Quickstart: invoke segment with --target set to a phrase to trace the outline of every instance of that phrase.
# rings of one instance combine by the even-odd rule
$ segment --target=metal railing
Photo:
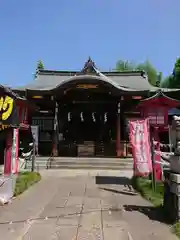
[[[54,160],[54,156],[53,151],[47,161],[46,166],[47,171],[49,169],[51,169],[51,165]]]

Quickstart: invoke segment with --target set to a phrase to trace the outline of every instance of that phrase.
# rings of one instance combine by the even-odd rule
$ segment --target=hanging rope
[[[108,115],[107,111],[104,115],[104,123],[108,122],[107,121],[107,113]]]
[[[68,112],[68,121],[69,123],[72,119],[72,115],[71,112]]]
[[[92,112],[92,118],[93,122],[96,122],[95,113],[96,112]]]
[[[84,122],[84,119],[83,112],[80,113],[81,122]]]

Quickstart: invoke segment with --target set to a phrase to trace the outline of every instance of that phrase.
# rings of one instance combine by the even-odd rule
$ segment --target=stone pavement
[[[132,240],[169,240],[178,239],[170,232],[170,227],[159,222],[155,213],[150,205],[133,191],[129,187],[129,179],[133,173],[129,171],[115,171],[61,170],[50,170],[42,172],[42,180],[37,184],[15,200],[11,204],[0,208],[0,239],[13,240],[59,240],[79,240],[84,239],[93,240],[98,239],[107,240],[111,239]]]

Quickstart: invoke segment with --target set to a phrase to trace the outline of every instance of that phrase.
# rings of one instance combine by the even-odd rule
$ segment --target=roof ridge
[[[67,76],[73,76],[77,74],[80,75],[87,75],[89,74],[84,74],[80,71],[60,70],[53,70],[45,69],[41,69],[38,71],[38,75],[55,75],[59,76],[57,75],[64,76],[62,75]],[[126,71],[122,72],[116,71],[100,71],[101,73],[106,75],[109,76],[140,76],[145,77],[145,72],[143,71]]]

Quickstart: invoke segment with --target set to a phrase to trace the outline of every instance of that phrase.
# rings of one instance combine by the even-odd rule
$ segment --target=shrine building
[[[41,156],[50,156],[52,153],[56,156],[69,156],[73,157],[80,156],[114,157],[129,156],[128,144],[129,140],[128,133],[128,121],[131,119],[137,119],[142,117],[142,112],[137,106],[141,101],[156,95],[158,91],[162,91],[164,95],[171,96],[172,91],[178,91],[180,90],[160,89],[150,84],[145,73],[141,71],[127,72],[100,72],[96,67],[94,62],[89,58],[82,69],[78,72],[74,71],[56,71],[39,69],[34,80],[30,83],[22,87],[17,88],[12,90],[21,96],[25,96],[28,100],[37,106],[38,110],[29,116],[29,123],[34,126],[38,126],[38,154]],[[156,110],[152,108],[150,112]]]

